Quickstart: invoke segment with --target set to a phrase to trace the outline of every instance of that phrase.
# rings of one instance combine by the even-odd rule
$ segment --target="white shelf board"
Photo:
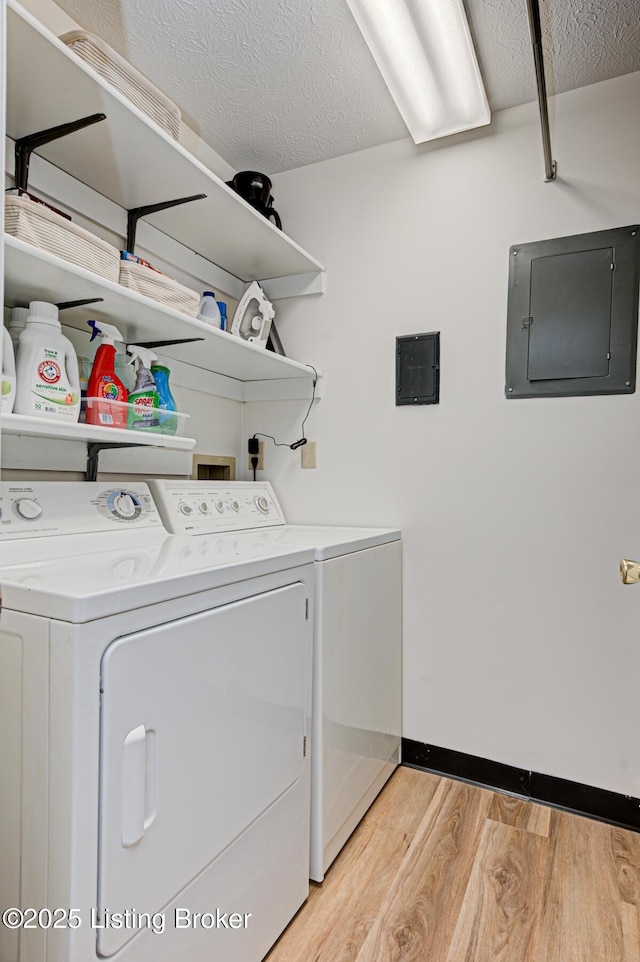
[[[71,440],[86,442],[125,443],[165,448],[173,450],[191,450],[195,445],[195,438],[181,437],[91,425],[82,423],[66,422],[61,419],[47,419],[15,414],[5,414],[0,419],[0,426],[3,434],[52,439]]]
[[[245,282],[323,270],[323,265],[257,212],[179,144],[102,79],[14,0],[9,0],[7,12],[7,135],[14,139],[98,112],[107,114],[107,120],[38,149],[36,153],[126,209],[199,193],[206,193],[208,198],[150,216],[148,222]]]
[[[163,357],[174,358],[190,365],[230,377],[242,382],[264,381],[301,378],[311,383],[314,373],[308,366],[276,354],[221,331],[42,250],[5,234],[5,302],[7,306],[26,305],[33,300],[56,302],[93,297],[104,297],[103,303],[64,311],[60,319],[68,326],[90,333],[86,323],[88,317],[116,324],[127,343],[187,337],[203,337],[203,341],[160,349]]]

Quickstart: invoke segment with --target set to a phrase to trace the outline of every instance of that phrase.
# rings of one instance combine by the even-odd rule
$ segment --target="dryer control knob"
[[[224,511],[225,506],[223,500],[219,500],[215,502],[215,505],[216,509],[219,513],[223,513]]]
[[[266,514],[269,510],[269,504],[268,499],[264,496],[259,496],[255,498],[255,503],[257,507],[262,513]]]
[[[21,499],[16,504],[16,510],[20,517],[27,520],[37,520],[42,514],[43,509],[39,503],[32,499]]]
[[[179,509],[181,513],[188,516],[192,514],[193,510],[193,509],[190,505],[186,504],[181,504]]]
[[[131,495],[124,492],[117,496],[114,501],[114,506],[117,512],[122,516],[126,518],[133,517],[136,511],[136,504]]]

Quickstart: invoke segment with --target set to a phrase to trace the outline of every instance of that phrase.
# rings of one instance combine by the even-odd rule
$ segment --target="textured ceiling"
[[[548,93],[558,93],[640,70],[640,0],[540,0],[547,85]],[[536,95],[532,56],[525,0],[464,0],[467,10],[491,108],[495,110],[534,100]]]
[[[274,173],[408,136],[406,130],[344,0],[57,0],[60,6],[84,28],[102,37],[170,96],[192,118],[202,137],[236,169],[255,169]],[[560,92],[640,69],[640,0],[541,0],[549,93]],[[491,107],[495,110],[536,99],[525,0],[465,0]]]

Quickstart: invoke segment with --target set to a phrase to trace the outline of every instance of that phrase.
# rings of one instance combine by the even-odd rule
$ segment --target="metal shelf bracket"
[[[106,119],[106,113],[97,113],[77,120],[33,133],[20,138],[15,141],[15,187],[27,191],[30,156],[35,149]]]
[[[200,199],[205,199],[207,195],[203,193],[163,202],[139,207],[128,210],[127,215],[127,227],[126,250],[133,255],[134,251],[137,223],[141,217]]]
[[[87,442],[87,462],[85,478],[86,481],[96,481],[98,472],[100,451],[104,450],[126,448],[145,446],[134,442],[126,443],[128,442]]]

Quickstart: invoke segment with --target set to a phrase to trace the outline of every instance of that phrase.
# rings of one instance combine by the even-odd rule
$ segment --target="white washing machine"
[[[245,529],[244,541],[262,545],[265,551],[284,546],[313,548],[315,595],[314,636],[310,878],[322,882],[325,872],[400,761],[401,727],[401,533],[394,529],[288,525],[271,485],[263,482],[205,482],[156,481],[149,484],[165,524],[170,531],[185,535],[205,534],[224,527],[231,516]]]
[[[250,544],[226,533],[198,540],[168,536],[144,484],[24,484],[2,484],[0,531],[0,908],[13,909],[0,925],[0,959],[5,962],[83,962],[105,958],[130,962],[259,962],[308,895],[310,758],[306,747],[310,726],[313,550]]]

